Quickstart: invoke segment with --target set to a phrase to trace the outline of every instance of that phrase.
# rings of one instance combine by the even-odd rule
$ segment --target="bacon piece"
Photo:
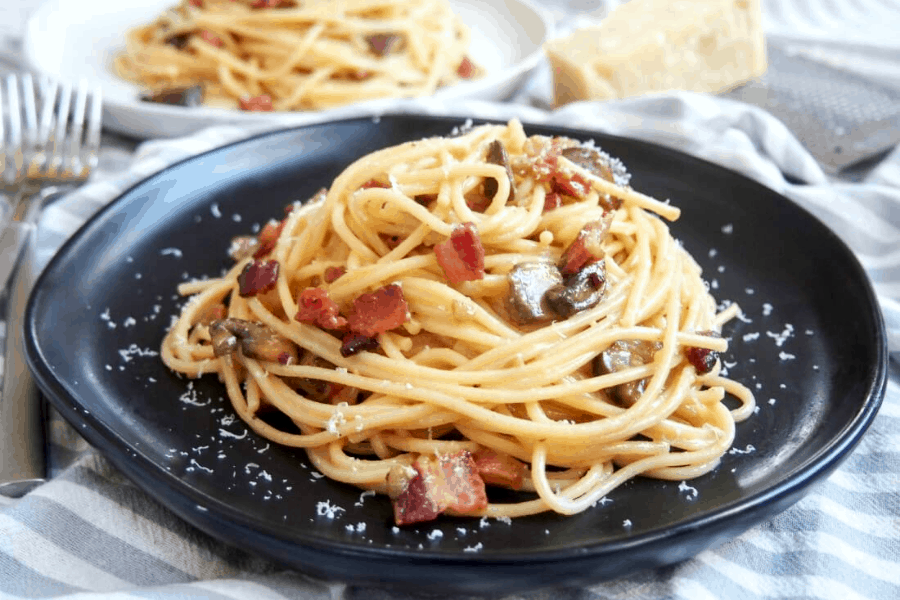
[[[545,196],[543,212],[546,212],[558,208],[562,205],[561,197],[559,193],[555,192],[548,192]]]
[[[274,110],[271,96],[268,94],[261,94],[261,95],[253,97],[246,95],[239,98],[239,106],[241,110],[252,112],[270,112]]]
[[[253,255],[255,259],[260,259],[269,254],[274,248],[282,232],[285,225],[285,221],[274,222],[270,220],[263,228],[257,237],[258,245]]]
[[[695,368],[698,373],[702,375],[710,372],[714,367],[719,357],[719,353],[711,349],[695,347],[686,347],[684,351],[688,360]],[[714,337],[721,337],[716,331],[703,331],[699,334]]]
[[[332,266],[327,268],[324,273],[323,278],[326,283],[332,283],[346,273],[346,267],[336,267]]]
[[[214,321],[210,324],[209,329],[214,353],[218,358],[232,353],[240,347],[241,352],[248,357],[270,362],[278,362],[285,365],[297,363],[299,355],[297,346],[291,341],[279,335],[273,330],[264,324],[240,319],[231,318]]]
[[[586,197],[591,188],[590,183],[579,174],[566,175],[560,172],[553,174],[551,189],[556,192],[579,199]]]
[[[245,297],[253,296],[259,294],[264,293],[275,288],[277,282],[279,271],[279,263],[276,261],[265,261],[253,260],[246,265],[238,277],[239,291],[240,296]]]
[[[492,199],[479,192],[473,192],[466,195],[465,200],[467,207],[474,212],[483,213],[489,206]]]
[[[398,284],[392,284],[378,289],[371,293],[362,294],[353,301],[353,309],[348,319],[351,330],[369,337],[374,337],[381,333],[399,326],[409,319],[409,307]]]
[[[381,33],[367,36],[365,40],[373,54],[379,57],[382,57],[394,51],[401,41],[401,36],[390,33]]]
[[[346,358],[357,354],[364,351],[368,351],[372,352],[378,350],[380,346],[377,338],[368,336],[359,333],[351,332],[344,336],[340,350],[341,355]]]
[[[201,0],[189,0],[190,1],[188,3],[192,6],[199,8],[203,8],[203,1]]]
[[[525,464],[511,456],[486,448],[481,448],[472,456],[478,473],[485,484],[499,486],[517,490],[521,489],[526,471]]]
[[[347,325],[347,320],[340,315],[340,308],[335,301],[331,299],[326,291],[320,288],[305,288],[297,299],[297,314],[293,317],[302,323],[316,324],[323,329],[344,329]]]
[[[373,178],[367,181],[361,185],[361,189],[380,188],[390,188],[391,186],[390,184],[379,181]]]
[[[435,252],[437,260],[451,284],[455,284],[465,281],[470,281],[483,279],[485,274],[484,262],[485,252],[476,228],[473,222],[468,222],[454,227],[448,240],[435,245]]]
[[[484,482],[479,475],[475,462],[468,450],[455,453],[438,457],[421,455],[414,462],[412,466],[416,473],[407,482],[393,502],[395,521],[397,525],[403,525],[433,520],[444,511],[449,511],[455,514],[474,514],[488,506]]]
[[[602,248],[602,243],[605,238],[609,228],[610,222],[604,219],[587,223],[582,229],[578,236],[564,252],[560,262],[560,272],[564,277],[575,274],[585,266],[601,259],[604,255]]]
[[[389,249],[393,249],[399,246],[405,239],[400,235],[394,235],[380,234],[381,238]]]
[[[347,319],[339,315],[340,308],[328,295],[327,291],[320,288],[307,288],[302,291],[298,298],[298,311],[294,318],[300,322],[318,325],[321,329],[332,330],[341,330],[347,326]]]
[[[457,74],[460,78],[465,79],[469,79],[474,75],[475,71],[475,66],[468,57],[464,57],[461,62],[457,69]]]
[[[438,194],[420,194],[415,196],[414,199],[416,202],[424,206],[427,206],[438,199]]]
[[[212,45],[216,47],[222,47],[224,44],[223,40],[220,37],[206,29],[200,30],[200,38]]]
[[[432,493],[431,487],[427,483],[426,477],[419,468],[414,467],[417,472],[415,476],[409,479],[397,498],[393,499],[394,520],[397,525],[404,525],[435,520],[443,510],[438,504]]]
[[[283,0],[254,0],[251,4],[252,8],[262,9],[267,8],[274,8],[279,7],[283,5]]]

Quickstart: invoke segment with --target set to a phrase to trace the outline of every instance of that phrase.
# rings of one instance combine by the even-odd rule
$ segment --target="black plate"
[[[131,188],[82,228],[53,259],[38,283],[26,313],[27,357],[50,401],[84,436],[134,481],[189,522],[215,536],[314,575],[359,583],[389,583],[447,591],[502,591],[594,581],[685,559],[787,508],[845,457],[871,423],[883,396],[886,382],[886,341],[879,308],[865,274],[849,250],[820,222],[777,193],[725,169],[652,144],[584,132],[528,126],[527,132],[591,138],[630,167],[636,189],[676,203],[684,212],[672,230],[701,264],[719,299],[738,300],[748,317],[725,328],[734,341],[725,359],[732,376],[754,388],[760,405],[757,414],[738,426],[735,447],[713,473],[683,484],[638,479],[611,493],[608,501],[574,517],[545,514],[513,521],[444,518],[415,528],[394,529],[389,502],[315,474],[302,452],[272,445],[251,433],[233,414],[216,379],[210,377],[194,382],[171,375],[154,353],[180,303],[175,286],[190,278],[219,273],[229,262],[225,254],[229,239],[279,214],[290,200],[309,197],[354,159],[375,149],[412,139],[449,133],[461,120],[402,116],[340,122],[276,132],[228,146],[175,165]]]

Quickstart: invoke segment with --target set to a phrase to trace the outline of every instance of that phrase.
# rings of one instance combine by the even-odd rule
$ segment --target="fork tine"
[[[86,80],[81,80],[76,91],[74,108],[71,115],[70,127],[68,135],[68,149],[67,154],[68,164],[63,165],[63,169],[77,176],[81,174],[83,167],[80,155],[82,147],[82,137],[88,97],[88,85]]]
[[[92,170],[97,166],[101,141],[102,115],[102,92],[99,87],[95,87],[91,96],[91,111],[88,120],[88,128],[86,136],[85,151],[86,155],[85,164],[88,169]]]
[[[12,151],[12,160],[15,171],[15,179],[18,180],[21,175],[23,160],[22,133],[22,120],[18,88],[18,77],[14,74],[10,74],[6,77],[9,112],[9,144],[7,150],[7,158]]]
[[[39,133],[38,146],[45,151],[49,142],[52,128],[53,110],[56,102],[56,98],[59,87],[59,82],[45,78],[41,81],[41,95],[43,104],[41,111]]]
[[[3,86],[0,84],[0,149],[4,149],[0,153],[0,179],[8,183],[8,174],[6,173],[7,161],[7,153],[5,143],[5,113],[3,97],[4,98]]]
[[[25,129],[26,143],[32,151],[36,141],[35,137],[38,131],[38,127],[36,111],[35,91],[33,78],[30,73],[26,73],[22,79],[22,91],[25,119]]]
[[[64,82],[61,86],[59,102],[56,113],[55,120],[56,129],[52,141],[52,151],[48,174],[51,178],[59,175],[63,161],[63,154],[65,146],[65,141],[73,90],[70,83]]]
[[[14,74],[9,74],[6,79],[9,110],[9,122],[10,134],[9,138],[11,147],[19,147],[21,144],[21,112],[19,100],[18,83],[18,77]]]

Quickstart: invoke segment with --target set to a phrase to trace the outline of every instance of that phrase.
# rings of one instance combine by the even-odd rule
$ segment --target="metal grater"
[[[827,173],[832,175],[847,174],[856,166],[883,155],[900,142],[900,91],[866,78],[784,49],[770,42],[768,48],[769,69],[762,78],[720,95],[737,99],[763,108],[781,120],[819,162]]]

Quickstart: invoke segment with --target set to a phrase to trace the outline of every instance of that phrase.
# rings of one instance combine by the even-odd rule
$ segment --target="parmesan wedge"
[[[557,106],[580,100],[607,100],[669,90],[686,90],[717,93],[764,74],[767,64],[760,0],[632,0],[614,9],[599,25],[578,29],[569,36],[546,43],[544,47],[553,71],[554,101]]]

